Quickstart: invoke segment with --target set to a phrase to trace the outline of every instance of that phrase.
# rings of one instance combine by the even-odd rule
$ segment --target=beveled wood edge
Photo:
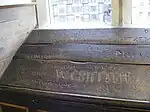
[[[36,92],[36,95],[40,96],[49,97],[49,98],[63,100],[72,101],[84,103],[88,103],[99,104],[97,105],[102,104],[107,104],[111,105],[124,106],[128,108],[128,107],[131,108],[137,108],[139,107],[141,109],[149,108],[150,104],[150,101],[139,100],[125,99],[118,98],[104,97],[94,96],[90,95],[86,95],[70,93],[59,92],[51,91],[41,90],[39,89],[29,88],[18,86],[7,84],[9,85],[7,85],[0,83],[0,90],[3,91],[7,92],[11,91],[9,92],[14,92],[26,94],[27,93],[29,95],[35,95]]]
[[[37,28],[33,30],[35,31],[45,31],[49,30],[53,31],[68,30],[91,30],[98,29],[96,30],[100,29],[98,30],[105,29],[147,29],[145,30],[149,29],[150,31],[150,25],[144,26],[140,25],[142,26],[138,25],[127,25],[129,26],[125,25],[127,26],[108,26],[104,27],[106,26],[100,27],[102,26],[91,28],[86,28],[88,27],[82,28],[62,28],[64,29],[60,28],[51,28],[50,26],[41,28],[37,27]]]

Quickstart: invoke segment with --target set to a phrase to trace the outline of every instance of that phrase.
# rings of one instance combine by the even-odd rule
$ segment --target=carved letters
[[[56,69],[56,72],[57,80],[65,80],[76,81],[82,83],[99,83],[105,81],[103,82],[110,83],[119,83],[123,82],[128,83],[131,81],[130,78],[130,77],[132,74],[133,73],[126,71],[128,72],[122,72],[118,74],[109,73],[106,71],[84,71],[80,70],[82,71],[72,70],[60,70]]]
[[[150,42],[150,29],[140,28],[106,28],[104,29],[79,29],[57,30],[37,30],[33,31],[32,35],[30,36],[26,42],[27,43],[48,43],[66,43],[70,42],[80,44],[78,43],[82,43],[87,44],[85,43],[91,44],[95,43],[96,44],[133,44],[149,44]]]
[[[150,69],[149,65],[128,65],[118,64],[96,63],[84,63],[65,61],[48,61],[40,60],[42,61],[34,60],[20,60],[16,59],[18,60],[13,60],[12,62],[5,73],[2,77],[0,81],[0,83],[4,84],[19,85],[23,87],[28,87],[32,88],[56,91],[81,93],[104,96],[116,97],[125,98],[142,99],[149,98],[149,94],[150,92],[148,88],[149,88],[150,82],[149,83],[150,77]]]
[[[17,57],[24,58],[39,59],[43,59],[50,60],[48,59],[63,60],[84,61],[97,62],[104,62],[121,63],[148,64],[150,64],[150,51],[149,53],[150,46],[148,45],[136,45],[138,46],[132,45],[102,45],[76,44],[58,44],[54,45],[36,46],[22,46],[16,55]]]

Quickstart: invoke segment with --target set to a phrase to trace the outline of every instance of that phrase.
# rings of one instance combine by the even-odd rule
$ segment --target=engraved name
[[[79,70],[81,71],[77,70],[62,70],[56,69],[56,72],[57,80],[65,80],[76,81],[82,83],[95,83],[99,82],[110,83],[122,83],[120,82],[128,83],[130,82],[130,78],[132,74],[131,72],[127,72],[115,73],[110,73],[112,72],[109,73],[105,71],[87,71]]]

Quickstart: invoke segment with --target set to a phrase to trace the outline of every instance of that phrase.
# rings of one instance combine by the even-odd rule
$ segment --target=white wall
[[[31,0],[0,0],[0,6],[7,5],[20,4],[32,3],[31,2]]]
[[[7,67],[15,53],[25,40],[28,36],[31,31],[33,30],[36,25],[36,20],[35,7],[36,6],[32,5],[23,6],[25,5],[18,7],[1,7],[0,10],[0,78]]]

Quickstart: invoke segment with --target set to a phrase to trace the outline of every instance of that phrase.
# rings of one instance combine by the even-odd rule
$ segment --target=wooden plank
[[[56,60],[65,60],[80,61],[99,62],[119,63],[125,63],[144,64],[150,64],[150,51],[149,53],[150,46],[148,45],[103,45],[85,44],[73,44],[70,43],[66,44],[61,44],[43,45],[27,45],[21,46],[16,55],[16,57],[21,58],[37,59]]]
[[[150,66],[138,65],[125,65],[121,64],[87,63],[82,63],[67,61],[48,61],[40,60],[42,61],[36,60],[13,60],[11,64],[9,66],[5,73],[0,80],[0,83],[5,85],[18,86],[24,88],[28,88],[39,89],[45,91],[62,92],[75,94],[99,96],[100,97],[106,97],[126,99],[134,100],[149,101],[150,99]]]
[[[86,43],[105,44],[150,44],[150,29],[138,28],[106,28],[102,29],[66,29],[50,30],[34,30],[34,31],[31,36],[27,39],[26,44],[30,44],[47,43],[64,43],[69,42],[78,43],[82,43],[86,44]]]
[[[34,91],[32,95],[29,93],[27,92],[31,92],[31,89],[27,89],[25,90],[27,91],[23,92],[27,94],[23,94],[19,93],[15,88],[12,90],[16,90],[17,94],[12,93],[14,92],[4,92],[4,91],[0,93],[0,101],[4,101],[12,104],[16,104],[25,106],[29,108],[30,108],[29,111],[34,112],[36,112],[36,108],[37,109],[46,110],[49,112],[51,111],[56,112],[77,112],[77,111],[84,112],[123,112],[149,112],[149,104],[136,102],[131,102],[123,103],[120,101],[113,101],[101,99],[97,99],[99,103],[97,103],[93,102],[91,98],[80,98],[78,96],[78,100],[74,100],[75,96],[73,97],[72,97],[68,95],[69,98],[65,99],[63,95],[59,95],[60,98],[54,99],[56,98],[56,94],[55,93],[55,97],[45,97],[44,95],[44,98],[39,95],[36,94],[38,94],[37,90],[34,90],[32,89]],[[45,93],[45,95],[48,95],[48,93]],[[89,102],[87,102],[87,99],[88,99]],[[83,99],[84,99],[84,103],[83,100]],[[46,111],[41,111],[44,112]],[[0,87],[1,89],[1,85]],[[34,108],[35,110],[33,110]]]

